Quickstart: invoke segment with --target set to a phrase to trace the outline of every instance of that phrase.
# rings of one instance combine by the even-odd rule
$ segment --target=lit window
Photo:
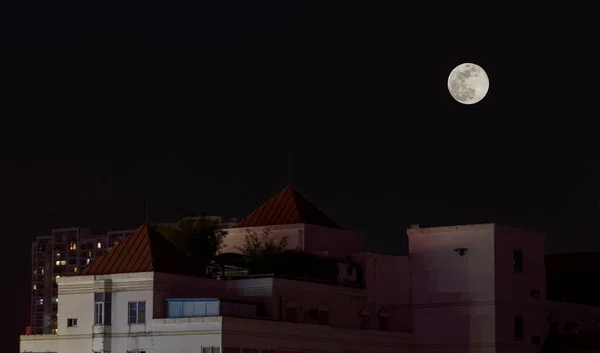
[[[76,250],[77,248],[77,243],[75,242],[71,242],[69,248],[71,250]]]
[[[58,303],[58,297],[54,297],[56,298],[53,298],[53,301],[56,303]]]
[[[78,319],[76,318],[68,318],[67,321],[67,327],[76,327],[78,323]]]
[[[37,269],[33,271],[33,274],[37,274]]]
[[[56,278],[54,279],[59,279],[60,277],[60,275],[58,275],[54,277]]]
[[[114,246],[117,246],[119,243],[119,241],[115,241],[114,244]]]
[[[101,242],[98,242],[97,244],[97,248],[100,249],[102,248],[102,246]]]
[[[88,253],[88,257],[92,257],[92,253],[90,250]]]
[[[142,301],[143,302],[129,302],[129,314],[128,323],[131,324],[140,324],[145,323],[146,313],[146,309],[145,305],[146,303]]]
[[[60,261],[56,261],[55,264],[57,266],[59,266],[60,265]]]
[[[44,269],[41,269],[41,273],[43,276],[44,272]]]
[[[92,259],[88,258],[86,261],[86,264],[90,264]]]
[[[76,267],[74,267],[73,272],[77,273],[78,272],[78,268]]]
[[[37,285],[35,283],[33,286],[34,291],[35,290],[37,289]]]
[[[60,258],[60,253],[56,253],[56,257],[59,258]]]
[[[53,334],[57,334],[58,330],[57,328],[54,328],[52,331]]]
[[[38,302],[41,306],[42,305],[44,304],[44,299],[39,299]]]

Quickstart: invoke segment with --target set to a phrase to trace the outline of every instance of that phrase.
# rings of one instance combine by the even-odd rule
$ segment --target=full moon
[[[474,104],[482,100],[486,95],[489,89],[489,79],[485,71],[478,65],[470,63],[462,63],[452,70],[448,78],[448,89],[453,98],[460,103],[469,105]]]

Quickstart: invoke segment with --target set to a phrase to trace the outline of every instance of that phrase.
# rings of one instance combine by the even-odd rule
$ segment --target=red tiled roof
[[[160,234],[160,232],[146,222],[139,227],[131,234],[125,238],[117,245],[110,250],[102,257],[93,262],[82,271],[81,275],[96,275],[139,272],[162,272],[176,274],[189,275],[202,274],[202,268],[198,263],[182,252],[172,243]]]
[[[267,226],[293,224],[309,224],[332,228],[342,229],[335,222],[302,195],[290,185],[289,185],[254,211],[240,222],[236,227],[246,227]]]

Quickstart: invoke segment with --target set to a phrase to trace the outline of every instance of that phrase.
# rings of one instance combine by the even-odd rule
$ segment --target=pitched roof
[[[139,272],[162,272],[176,274],[189,275],[202,274],[202,269],[200,265],[190,257],[183,253],[172,243],[168,240],[157,230],[146,222],[125,238],[117,245],[110,250],[102,257],[93,262],[81,272],[82,275],[96,275]]]
[[[308,224],[321,226],[331,228],[341,229],[335,222],[302,195],[289,184],[282,190],[241,221],[236,227],[246,227],[267,226],[293,224]]]

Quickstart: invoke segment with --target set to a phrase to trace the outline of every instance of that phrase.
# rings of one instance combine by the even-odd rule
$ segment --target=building
[[[226,241],[227,249],[235,250],[246,232],[267,230],[271,238],[287,237],[289,246],[335,263],[336,273],[332,278],[292,277],[263,273],[246,276],[209,277],[203,268],[179,252],[149,225],[143,225],[100,259],[93,262],[80,276],[58,278],[58,331],[54,334],[21,336],[21,352],[209,352],[213,353],[316,352],[346,353],[426,351],[444,353],[559,352],[567,345],[591,348],[600,336],[600,309],[582,303],[553,300],[547,294],[546,264],[548,259],[544,252],[545,234],[495,224],[431,227],[411,226],[408,231],[410,255],[394,256],[363,252],[361,235],[343,230],[291,187],[287,187],[231,229]]]
[[[403,323],[410,324],[410,315],[374,301],[367,288],[342,282],[332,283],[313,282],[306,279],[291,279],[268,275],[227,280],[216,280],[205,275],[203,270],[178,250],[150,226],[145,224],[100,259],[94,262],[79,276],[64,277],[59,279],[58,329],[56,334],[22,336],[21,341],[21,352],[162,352],[166,351],[189,352],[279,352],[282,348],[297,349],[318,352],[337,352],[357,349],[375,352],[395,352],[400,348],[408,348],[411,343],[410,327],[402,327]],[[351,282],[353,271],[344,270],[345,282]],[[408,320],[395,319],[405,314]]]
[[[51,235],[38,237],[32,244],[31,252],[32,264],[31,299],[31,317],[29,329],[31,333],[43,333],[48,334],[56,331],[56,319],[58,300],[58,295],[56,279],[62,276],[74,275],[79,273],[94,260],[102,256],[121,239],[130,234],[132,230],[112,231],[102,235],[91,235],[87,229],[79,228],[52,229]]]
[[[132,233],[134,230],[126,230],[110,231],[104,234],[98,235],[91,234],[88,229],[75,227],[56,229],[52,230],[51,235],[38,237],[32,244],[31,252],[32,266],[30,326],[26,329],[29,333],[38,334],[47,334],[56,332],[57,326],[56,320],[58,301],[57,284],[56,279],[63,276],[76,275],[96,259],[102,256],[122,239]],[[238,220],[232,219],[222,223],[221,218],[212,216],[205,217],[219,223],[220,227],[226,228],[235,226]],[[160,223],[165,226],[176,226],[178,222]]]

